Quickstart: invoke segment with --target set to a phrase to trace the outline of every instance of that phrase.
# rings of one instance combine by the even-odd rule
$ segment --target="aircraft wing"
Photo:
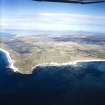
[[[105,0],[32,0],[35,1],[43,1],[52,2],[56,2],[69,3],[77,3],[84,4],[97,3],[105,2]]]

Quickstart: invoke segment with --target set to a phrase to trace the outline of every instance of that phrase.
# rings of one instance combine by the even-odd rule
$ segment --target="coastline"
[[[36,67],[40,67],[53,66],[58,66],[56,67],[65,66],[70,66],[70,65],[74,66],[78,66],[78,63],[83,63],[96,62],[105,62],[105,59],[90,59],[86,60],[77,60],[63,63],[59,63],[53,62],[40,64],[36,65],[29,69],[32,70],[30,72],[34,70],[32,69],[38,68]],[[17,68],[14,64],[15,61],[13,60],[12,59],[10,56],[9,52],[1,48],[0,49],[0,53],[4,53],[2,54],[7,58],[3,60],[8,60],[5,62],[8,62],[8,67],[6,64],[6,68],[10,68],[13,69],[13,72],[17,72],[22,73],[19,69],[20,68]]]

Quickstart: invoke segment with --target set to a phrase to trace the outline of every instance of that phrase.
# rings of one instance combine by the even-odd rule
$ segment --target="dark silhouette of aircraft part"
[[[32,0],[34,1],[38,1],[51,2],[56,2],[69,3],[74,3],[85,4],[98,3],[105,2],[105,0]]]

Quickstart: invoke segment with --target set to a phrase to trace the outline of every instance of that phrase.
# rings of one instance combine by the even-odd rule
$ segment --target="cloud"
[[[34,30],[32,29],[47,30],[86,30],[90,31],[88,30],[99,31],[104,31],[105,25],[105,17],[103,16],[93,16],[77,14],[63,13],[40,13],[36,15],[31,17],[21,17],[9,18],[5,18],[1,20],[1,25],[3,28],[7,28],[24,29],[30,29]]]

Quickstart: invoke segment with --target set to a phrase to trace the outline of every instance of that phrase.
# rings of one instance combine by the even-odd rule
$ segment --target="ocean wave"
[[[53,62],[47,63],[39,64],[33,67],[42,66],[61,66],[74,65],[75,66],[79,64],[77,63],[83,63],[96,62],[105,62],[105,59],[92,59],[88,60],[76,60],[72,62],[73,61],[62,63]]]

